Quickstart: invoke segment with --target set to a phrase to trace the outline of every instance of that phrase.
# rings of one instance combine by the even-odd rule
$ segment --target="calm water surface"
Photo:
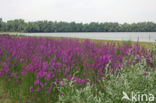
[[[153,42],[156,40],[156,32],[82,32],[76,33],[78,32],[74,33],[75,32],[71,33],[68,32],[64,33],[12,33],[12,35],[18,35],[33,36],[41,36],[56,37],[64,37],[79,38],[91,39],[104,40],[125,40],[138,41]]]

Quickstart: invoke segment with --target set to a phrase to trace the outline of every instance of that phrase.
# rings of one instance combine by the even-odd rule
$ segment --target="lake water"
[[[77,33],[71,32],[73,33],[66,32],[68,33],[12,33],[12,35],[18,35],[33,36],[40,36],[55,37],[64,37],[79,38],[89,39],[104,40],[124,40],[128,41],[126,40],[137,41],[152,42],[154,42],[156,39],[156,32],[77,32],[79,33],[75,32]]]

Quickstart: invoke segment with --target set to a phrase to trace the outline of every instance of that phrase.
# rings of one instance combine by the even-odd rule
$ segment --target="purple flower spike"
[[[39,80],[35,80],[37,81],[34,81],[34,85],[38,85],[39,84]]]
[[[34,92],[33,91],[33,86],[30,86],[30,93]]]

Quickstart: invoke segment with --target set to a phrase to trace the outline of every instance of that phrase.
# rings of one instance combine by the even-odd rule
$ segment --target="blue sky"
[[[156,22],[156,0],[0,0],[0,18],[3,18],[4,21],[12,19],[23,19],[26,21],[46,20],[59,21],[64,21],[71,22],[71,21],[87,23],[92,22],[117,22],[122,23],[126,22],[129,23],[147,21],[151,21]]]

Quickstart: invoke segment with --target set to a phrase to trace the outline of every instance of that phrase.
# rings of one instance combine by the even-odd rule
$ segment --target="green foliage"
[[[85,88],[81,88],[77,89],[77,86],[73,84],[73,82],[71,81],[63,80],[64,85],[60,90],[61,96],[60,94],[58,103],[100,103],[101,100],[99,99],[102,99],[96,96],[94,96],[93,92],[92,94],[92,89],[93,87],[88,83],[86,87]],[[100,91],[100,95],[99,96],[103,95]]]
[[[102,23],[92,22],[88,24],[79,23],[71,22],[70,23],[66,22],[62,22],[44,21],[26,22],[24,20],[20,19],[10,20],[6,22],[2,22],[4,21],[0,18],[0,32],[155,32],[156,30],[156,24],[152,22],[142,22],[138,23],[128,24],[127,23],[121,24],[114,22],[108,22]]]
[[[17,101],[21,103],[23,103],[28,100],[28,103],[46,103],[50,102],[55,103],[130,103],[130,101],[126,100],[121,100],[122,96],[123,96],[122,92],[125,91],[129,96],[132,91],[134,92],[147,93],[151,93],[156,96],[156,70],[148,68],[144,58],[142,58],[142,60],[138,63],[134,65],[129,66],[125,65],[123,69],[118,72],[120,73],[112,75],[110,74],[105,76],[107,77],[102,81],[95,84],[88,83],[85,87],[81,87],[78,85],[74,85],[74,80],[70,81],[69,81],[65,79],[61,83],[62,87],[60,88],[55,85],[53,88],[53,90],[52,94],[48,95],[46,95],[44,90],[38,93],[31,94],[29,91],[29,87],[33,84],[35,79],[34,78],[33,74],[28,74],[24,79],[24,80],[17,82],[13,80],[11,81],[6,81],[2,79],[0,79],[1,87],[0,85],[0,96],[4,99],[2,94],[1,93],[3,93],[7,96],[6,101],[11,101],[12,103],[16,103]],[[5,103],[1,100],[0,101],[1,103]],[[144,103],[146,102],[141,102]]]
[[[86,87],[82,88],[77,87],[73,82],[75,81],[70,81],[64,80],[63,82],[64,86],[60,89],[60,94],[61,92],[62,96],[59,96],[59,101],[56,103],[126,103],[124,102],[129,103],[131,102],[127,100],[121,100],[122,96],[123,96],[122,92],[124,91],[128,94],[130,94],[132,91],[138,93],[136,92],[143,93],[151,93],[154,95],[156,95],[155,91],[156,89],[156,81],[155,76],[156,78],[156,71],[154,70],[150,70],[146,65],[145,60],[146,59],[142,58],[142,61],[135,65],[130,66],[126,66],[116,75],[108,75],[107,79],[104,80],[100,82],[93,86],[89,82]],[[145,103],[147,102],[143,102],[141,103]]]

